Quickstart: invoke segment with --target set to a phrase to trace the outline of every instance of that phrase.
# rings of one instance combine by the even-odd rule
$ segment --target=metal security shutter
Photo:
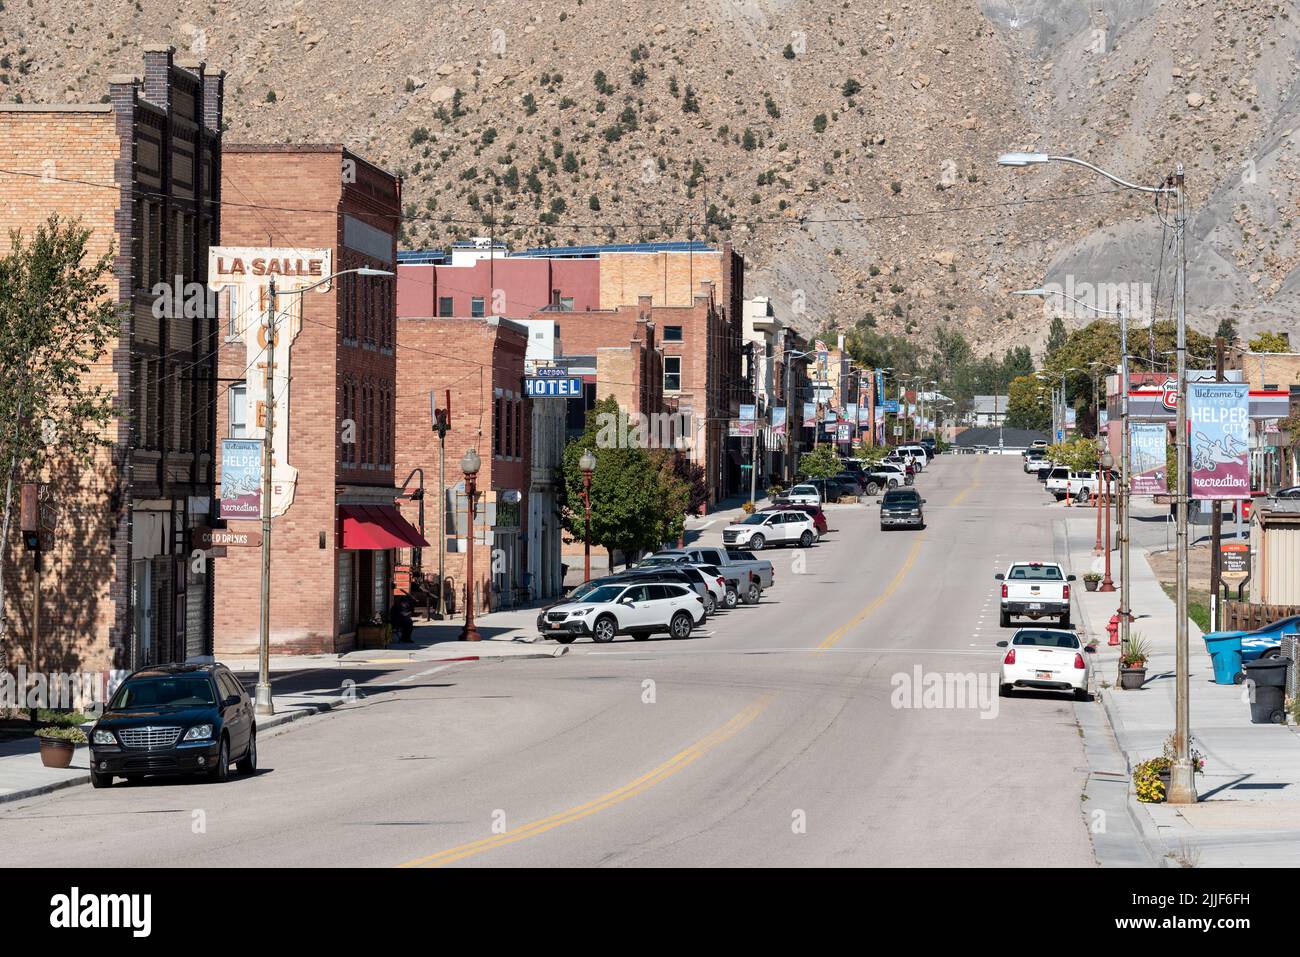
[[[208,632],[208,587],[209,575],[205,573],[210,567],[210,559],[203,559],[202,571],[195,573],[192,562],[187,562],[186,599],[186,659],[212,654]]]

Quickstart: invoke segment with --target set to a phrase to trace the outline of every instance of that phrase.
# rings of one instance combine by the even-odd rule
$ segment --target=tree
[[[112,412],[113,395],[104,385],[91,385],[88,375],[118,333],[120,322],[115,303],[107,298],[106,277],[110,275],[114,253],[111,249],[96,259],[88,257],[87,246],[91,231],[56,215],[38,226],[30,242],[25,242],[20,231],[11,232],[11,251],[0,260],[0,465],[4,470],[3,502],[0,517],[0,639],[5,635],[4,565],[11,524],[15,484],[24,478],[37,481],[56,452],[60,465],[88,466],[99,449],[110,444],[105,434]]]
[[[1066,442],[1053,444],[1048,447],[1047,455],[1050,460],[1073,471],[1094,471],[1098,468],[1099,455],[1096,442],[1088,438],[1077,438]]]
[[[1051,417],[1049,393],[1049,387],[1033,375],[1022,375],[1010,380],[1007,392],[1008,398],[1006,419],[1005,423],[1007,427],[1047,432],[1051,427]]]
[[[1067,342],[1067,335],[1063,318],[1056,314],[1051,320],[1048,337],[1046,344],[1046,353],[1049,358]]]
[[[1291,352],[1288,333],[1265,332],[1249,341],[1249,351],[1256,353],[1286,353]]]
[[[612,397],[600,401],[589,410],[583,435],[570,442],[564,452],[562,503],[564,528],[574,539],[582,541],[584,533],[583,477],[579,464],[583,452],[590,449],[597,459],[590,490],[590,542],[595,545],[631,556],[680,536],[684,517],[683,501],[688,505],[692,493],[688,482],[685,489],[665,479],[663,463],[652,458],[639,440],[636,428]]]
[[[1236,339],[1238,334],[1235,322],[1230,318],[1226,317],[1220,321],[1215,334],[1215,338],[1223,338],[1229,347]]]
[[[839,456],[830,444],[820,444],[813,450],[801,455],[799,463],[800,472],[809,479],[823,479],[831,477],[842,471],[842,464]]]

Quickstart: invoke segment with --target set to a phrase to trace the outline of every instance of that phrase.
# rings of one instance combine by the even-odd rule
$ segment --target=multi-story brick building
[[[215,243],[219,227],[223,75],[196,61],[175,62],[171,46],[147,46],[143,76],[109,77],[107,102],[95,105],[0,105],[0,232],[0,250],[8,250],[11,229],[29,235],[52,214],[78,219],[91,233],[89,254],[115,252],[108,296],[121,307],[120,333],[87,373],[113,397],[113,415],[102,437],[108,442],[85,471],[54,466],[47,475],[22,477],[45,482],[58,517],[53,548],[44,559],[41,661],[26,663],[41,669],[119,670],[211,652],[211,561],[192,562],[185,549],[191,528],[206,523],[214,492],[215,325],[209,311],[179,308],[194,287],[205,284],[209,245]],[[11,664],[25,660],[33,584],[28,563],[14,560],[22,544],[16,535],[6,542],[7,614],[12,626],[5,651]]]
[[[524,598],[525,575],[539,575],[539,570],[525,567],[531,444],[531,401],[523,396],[524,361],[528,343],[526,326],[497,317],[402,317],[397,322],[397,407],[396,461],[400,474],[422,470],[426,490],[425,529],[429,545],[418,558],[427,575],[438,575],[440,538],[444,549],[443,571],[458,614],[464,611],[466,554],[473,541],[476,580],[472,584],[477,610],[513,605]],[[482,464],[476,480],[479,495],[474,533],[467,531],[468,505],[461,463],[465,451],[476,448]],[[445,437],[445,482],[440,499],[440,442],[433,426],[433,405],[444,409],[450,392],[450,428]]]
[[[588,356],[598,362],[598,349],[624,349],[638,337],[637,322],[653,323],[663,356],[662,389],[665,404],[691,417],[690,449],[693,460],[704,469],[711,503],[741,489],[745,439],[728,438],[728,421],[738,416],[740,404],[753,402],[753,392],[741,369],[743,333],[743,260],[728,244],[716,249],[697,242],[543,248],[513,254],[484,240],[453,246],[450,253],[403,253],[399,261],[399,315],[500,315],[512,318],[554,321],[567,356]]]
[[[357,626],[387,613],[397,551],[424,543],[396,506],[397,332],[395,278],[343,272],[361,267],[394,272],[402,186],[395,176],[339,145],[227,145],[222,178],[224,205],[220,248],[212,272],[223,333],[218,431],[223,439],[261,440],[264,436],[267,281],[277,271],[277,311],[274,356],[275,430],[273,475],[271,645],[277,652],[330,653],[354,648]],[[216,652],[243,653],[258,647],[260,548],[230,546],[217,562]],[[261,527],[257,508],[245,519],[228,520],[227,528],[255,532]],[[296,292],[335,272],[338,278],[308,291]]]

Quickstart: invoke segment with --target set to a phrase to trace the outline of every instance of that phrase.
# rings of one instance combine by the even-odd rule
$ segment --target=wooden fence
[[[1300,605],[1268,605],[1228,600],[1223,604],[1224,614],[1223,630],[1232,630],[1252,631],[1283,618],[1300,614]]]

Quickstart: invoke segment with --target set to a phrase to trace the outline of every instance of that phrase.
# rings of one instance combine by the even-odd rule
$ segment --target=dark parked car
[[[1280,489],[1277,493],[1276,497],[1280,499],[1291,500],[1300,499],[1300,485]]]
[[[227,780],[230,762],[235,761],[241,774],[254,774],[257,762],[255,721],[252,703],[239,681],[221,664],[167,664],[144,669],[131,675],[120,685],[90,734],[91,781],[94,788],[110,787],[116,775],[131,780],[150,775],[201,774],[218,783]]]
[[[924,517],[922,507],[925,501],[915,489],[907,488],[898,488],[887,491],[880,501],[880,526],[882,531],[894,527],[903,527],[924,528]]]

